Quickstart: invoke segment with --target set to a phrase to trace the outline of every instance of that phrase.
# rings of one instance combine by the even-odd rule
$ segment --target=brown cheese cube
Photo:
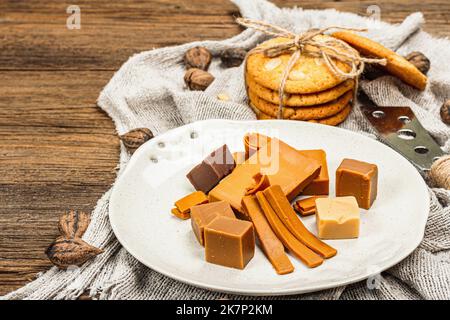
[[[186,176],[196,190],[203,191],[206,195],[220,180],[220,178],[216,172],[212,167],[204,161],[194,167]]]
[[[220,216],[212,221],[204,230],[205,246],[205,258],[207,262],[229,267],[240,269],[244,269],[247,264],[254,256],[255,244],[255,238],[253,225],[251,222]]]
[[[347,239],[356,238],[359,236],[360,216],[359,208],[355,198],[352,196],[347,197],[343,197],[331,199],[332,198],[320,198],[316,199],[316,220],[319,238],[324,239]]]
[[[378,170],[376,165],[351,159],[344,159],[336,171],[336,196],[354,196],[356,199],[360,208],[369,209],[373,203],[377,195],[377,190]]]
[[[329,195],[329,177],[325,150],[318,150],[298,150],[301,154],[309,158],[316,160],[321,164],[321,168],[319,176],[312,181],[302,192],[302,195]]]
[[[193,186],[197,190],[207,193],[224,177],[230,173],[235,168],[235,162],[231,153],[226,145],[223,146],[214,151],[199,164],[192,169],[186,176]]]
[[[230,205],[224,201],[216,202],[195,206],[191,208],[191,223],[193,231],[200,244],[204,247],[204,228],[213,220],[218,216],[225,216],[231,218],[236,218]]]

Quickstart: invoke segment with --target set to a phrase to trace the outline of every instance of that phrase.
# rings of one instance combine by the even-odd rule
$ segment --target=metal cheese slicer
[[[445,155],[439,146],[420,123],[413,112],[410,107],[380,107],[375,105],[364,92],[359,91],[358,98],[362,104],[361,109],[364,115],[376,130],[384,142],[412,162],[416,167],[422,170],[430,170],[434,162]]]

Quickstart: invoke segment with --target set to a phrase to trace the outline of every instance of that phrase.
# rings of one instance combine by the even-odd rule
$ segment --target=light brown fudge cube
[[[360,208],[369,209],[376,198],[377,194],[378,173],[378,169],[376,165],[352,159],[344,159],[336,171],[336,196],[354,196],[356,199]]]
[[[191,223],[193,231],[197,239],[202,246],[204,246],[204,228],[212,221],[218,216],[225,216],[231,218],[236,218],[231,207],[226,201],[220,201],[216,202],[200,205],[195,206],[191,208]]]
[[[350,239],[359,237],[360,219],[360,210],[356,201],[355,197],[351,196],[346,197],[328,198],[320,198],[316,199],[316,220],[319,238],[324,239]]]
[[[233,268],[243,269],[254,256],[255,244],[255,237],[253,225],[251,222],[231,218],[222,216],[218,216],[209,224],[204,228],[205,250],[205,258],[207,262]]]

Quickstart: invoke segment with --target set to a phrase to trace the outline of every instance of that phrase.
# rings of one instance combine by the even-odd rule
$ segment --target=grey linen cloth
[[[209,70],[217,78],[205,92],[193,92],[186,89],[183,82],[184,68],[182,57],[186,50],[198,45],[205,46],[216,56],[224,49],[238,46],[250,49],[266,38],[260,33],[249,29],[234,37],[223,41],[204,41],[147,51],[133,56],[119,70],[100,94],[98,105],[109,114],[115,123],[118,133],[122,134],[136,127],[149,127],[156,135],[193,121],[219,118],[240,120],[255,119],[255,115],[247,105],[242,66],[225,70],[215,58]],[[437,39],[420,30],[423,19],[422,14],[416,13],[409,16],[401,24],[393,25],[348,13],[326,10],[280,9],[268,2],[261,0],[233,0],[244,17],[266,21],[296,32],[333,25],[369,28],[368,36],[401,54],[406,54],[412,51],[421,51],[430,58],[429,84],[425,92],[417,91],[390,76],[384,76],[373,81],[362,81],[361,88],[379,105],[410,105],[424,126],[442,146],[444,151],[450,152],[450,128],[439,120],[439,106],[450,97],[450,40]],[[104,253],[82,267],[61,271],[54,267],[26,286],[2,298],[9,299],[75,299],[87,290],[92,297],[103,299],[208,299],[248,298],[204,290],[172,280],[144,266],[129,254],[117,241],[111,229],[108,218],[108,203],[110,195],[109,190],[99,201],[92,215],[92,222],[83,238],[89,243],[104,249]],[[431,203],[429,217],[424,238],[420,246],[408,257],[379,276],[375,288],[364,281],[351,285],[315,293],[286,297],[296,299],[450,299],[450,191],[428,186]],[[362,133],[376,139],[357,106],[341,127]],[[122,145],[120,157],[120,173],[126,165],[130,157]],[[231,97],[230,101],[222,101],[216,98],[219,93],[225,93]]]

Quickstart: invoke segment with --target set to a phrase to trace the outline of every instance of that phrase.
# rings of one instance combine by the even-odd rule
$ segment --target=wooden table
[[[45,247],[57,236],[57,220],[60,213],[71,208],[91,211],[102,193],[106,191],[114,180],[119,152],[119,143],[112,121],[95,104],[98,94],[114,73],[132,54],[152,48],[205,39],[223,39],[233,36],[241,30],[232,20],[239,13],[232,3],[222,0],[198,0],[108,1],[94,0],[72,1],[81,8],[81,30],[68,30],[66,24],[68,3],[57,0],[2,0],[0,4],[0,252],[0,295],[6,294],[33,279],[38,272],[48,269],[51,265],[44,254]],[[278,5],[290,7],[295,5],[317,9],[333,8],[365,15],[370,4],[380,6],[382,19],[391,22],[399,22],[412,12],[422,11],[428,21],[424,29],[435,35],[450,36],[450,2],[446,0],[425,0],[412,3],[406,0],[332,1],[305,0],[301,1],[275,1]]]

